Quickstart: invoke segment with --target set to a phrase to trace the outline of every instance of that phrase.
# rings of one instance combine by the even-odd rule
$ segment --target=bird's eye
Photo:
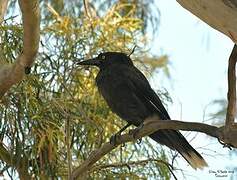
[[[107,58],[103,55],[102,56],[101,58],[103,59],[103,60]]]

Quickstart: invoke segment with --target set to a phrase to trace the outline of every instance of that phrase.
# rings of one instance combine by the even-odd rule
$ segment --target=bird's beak
[[[100,64],[100,60],[97,58],[93,58],[91,59],[85,60],[78,63],[76,64],[80,65],[84,65],[95,66],[99,66]]]

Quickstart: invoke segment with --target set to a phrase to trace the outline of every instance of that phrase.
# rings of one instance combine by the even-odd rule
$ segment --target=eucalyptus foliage
[[[118,51],[130,53],[135,44],[138,47],[133,55],[133,59],[139,59],[138,65],[143,65],[152,71],[158,68],[164,68],[167,73],[168,61],[166,56],[156,57],[150,55],[148,50],[147,27],[151,28],[155,33],[159,20],[159,14],[152,0],[130,0],[99,0],[88,2],[87,7],[81,1],[50,0],[52,1],[41,1],[41,10],[42,16],[40,49],[35,63],[31,70],[31,74],[27,75],[24,81],[10,89],[4,97],[0,106],[0,132],[1,142],[5,144],[11,155],[11,161],[16,165],[22,156],[27,157],[27,168],[31,176],[37,178],[46,178],[50,177],[66,179],[70,171],[79,165],[88,157],[91,152],[109,140],[110,136],[120,129],[125,123],[111,112],[99,94],[94,84],[94,80],[97,69],[82,69],[75,64],[81,59],[91,57],[103,51]],[[170,179],[170,173],[166,165],[156,160],[168,161],[168,157],[163,149],[146,138],[141,144],[129,143],[116,149],[100,160],[88,174],[88,179],[110,179],[114,178],[145,179],[149,178],[162,179]],[[13,16],[17,7],[16,2],[12,0],[8,12],[8,17],[0,27],[1,50],[0,63],[12,63],[21,50],[23,29],[21,24],[17,23],[19,17]],[[14,167],[4,162],[1,157],[1,171],[13,178],[18,176]],[[134,165],[128,162],[137,162],[143,159],[154,159],[149,161]],[[109,165],[118,163],[122,165],[111,167]]]

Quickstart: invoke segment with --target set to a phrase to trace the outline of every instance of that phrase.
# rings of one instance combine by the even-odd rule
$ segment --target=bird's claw
[[[137,144],[141,144],[142,140],[142,138],[140,138],[137,140]]]
[[[140,129],[138,128],[134,129],[134,131],[132,133],[133,138],[135,139]]]
[[[116,145],[118,139],[120,138],[121,134],[118,133],[113,135],[110,137],[110,144],[115,145]]]
[[[140,130],[144,125],[142,122],[137,128],[130,131],[129,130],[129,134],[132,134],[133,138],[135,139]]]
[[[227,148],[226,147],[230,149],[231,150],[233,149],[231,148],[235,147],[230,144],[222,142],[220,139],[218,139],[219,143],[223,145],[223,148]]]

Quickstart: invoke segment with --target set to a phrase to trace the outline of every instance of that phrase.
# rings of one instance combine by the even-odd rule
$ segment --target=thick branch
[[[6,12],[8,3],[8,0],[0,0],[0,25],[4,19],[4,16]]]
[[[215,29],[223,33],[232,39],[233,42],[237,43],[237,25],[236,27],[237,21],[237,1],[235,0],[177,0],[178,3],[193,14],[195,15]]]
[[[23,49],[22,54],[20,54],[17,58],[15,63],[11,65],[2,65],[0,68],[0,98],[4,95],[6,91],[10,89],[11,86],[19,82],[23,79],[25,72],[26,68],[27,68],[31,67],[35,59],[37,52],[38,52],[40,28],[40,22],[39,1],[37,0],[19,0],[20,7],[22,12],[23,24],[24,33],[23,36]]]
[[[21,61],[21,64],[25,66],[26,67],[31,67],[34,61],[36,55],[38,51],[40,35],[40,18],[39,1],[37,0],[19,0],[19,4],[21,8],[23,20],[24,35],[23,36],[23,52],[22,56],[24,56]]]
[[[165,121],[160,120],[160,121],[154,118],[150,118],[145,121],[146,122],[143,127],[136,135],[135,139],[134,138],[132,134],[127,134],[120,136],[122,137],[118,140],[116,145],[113,145],[109,143],[105,143],[103,146],[96,150],[92,152],[88,158],[77,168],[73,171],[72,178],[75,179],[87,172],[89,170],[90,170],[93,165],[94,164],[105,155],[117,147],[118,145],[141,138],[161,129],[172,129],[176,130],[193,131],[202,132],[213,137],[215,137],[224,141],[223,138],[223,129],[221,128],[217,128],[217,127],[205,124],[193,122],[184,122],[172,120],[163,120]]]
[[[237,52],[237,45],[234,45],[234,47],[231,54],[229,59],[228,74],[228,104],[226,118],[226,126],[229,127],[235,124],[234,123],[234,122],[236,114],[236,70]]]

